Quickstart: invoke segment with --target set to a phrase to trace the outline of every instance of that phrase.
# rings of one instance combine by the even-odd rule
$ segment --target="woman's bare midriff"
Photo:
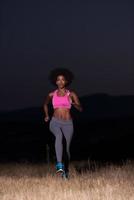
[[[64,108],[58,108],[54,109],[54,111],[53,116],[59,119],[65,120],[72,119],[72,117],[70,113],[70,109]]]

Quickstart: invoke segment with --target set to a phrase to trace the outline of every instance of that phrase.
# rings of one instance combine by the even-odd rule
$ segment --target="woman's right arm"
[[[45,119],[46,123],[50,118],[49,117],[48,109],[48,105],[52,98],[53,93],[51,91],[46,97],[44,102],[43,107],[45,115],[44,121]]]

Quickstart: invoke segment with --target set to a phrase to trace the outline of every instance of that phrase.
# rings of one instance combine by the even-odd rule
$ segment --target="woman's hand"
[[[45,122],[47,122],[51,119],[49,118],[51,117],[47,116],[44,118]]]
[[[83,111],[83,109],[81,105],[79,104],[74,103],[76,102],[72,102],[72,104],[75,108],[81,112]]]

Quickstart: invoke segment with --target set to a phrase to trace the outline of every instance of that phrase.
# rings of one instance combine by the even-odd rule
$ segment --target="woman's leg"
[[[63,137],[62,132],[56,121],[51,120],[49,126],[50,131],[54,134],[55,138],[55,148],[57,160],[57,162],[62,162],[63,147],[62,141]]]
[[[71,155],[70,154],[70,146],[73,134],[74,129],[73,124],[74,123],[68,123],[70,124],[62,125],[62,131],[65,137],[66,141],[66,151],[68,156],[68,160],[70,160]]]
[[[66,146],[65,144],[66,148],[66,151],[64,155],[64,166],[65,174],[62,176],[66,175],[65,176],[67,179],[69,175],[69,168],[70,156],[71,158],[70,153],[70,146],[73,134],[73,124],[71,123],[63,125],[62,126],[62,131],[64,135],[66,142]]]

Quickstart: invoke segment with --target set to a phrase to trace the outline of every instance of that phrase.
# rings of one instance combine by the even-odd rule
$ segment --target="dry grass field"
[[[69,179],[64,179],[60,177],[55,174],[55,167],[53,163],[47,164],[43,163],[39,164],[32,164],[27,162],[21,163],[0,163],[0,200],[63,200],[134,200],[134,162],[129,160],[120,165],[114,164],[107,164],[100,166],[94,163],[90,163],[90,161],[72,161],[70,164],[70,175]]]

